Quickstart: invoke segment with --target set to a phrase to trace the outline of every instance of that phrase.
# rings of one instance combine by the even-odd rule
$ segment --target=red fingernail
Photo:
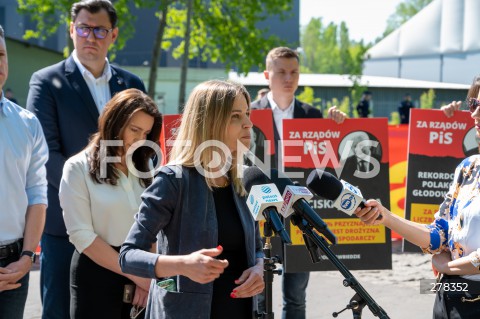
[[[231,298],[236,298],[236,295],[232,292],[230,295]]]
[[[233,290],[233,293],[236,293],[237,291],[238,290]]]
[[[217,249],[222,250],[223,248],[220,244],[219,246],[218,244]]]

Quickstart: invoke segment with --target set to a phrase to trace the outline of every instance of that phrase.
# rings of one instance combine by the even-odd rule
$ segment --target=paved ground
[[[419,279],[433,279],[430,263],[430,256],[426,255],[399,252],[398,245],[394,243],[393,250],[393,270],[359,271],[351,272],[379,306],[383,308],[391,319],[403,318],[414,319],[421,319],[430,318],[434,300],[434,295],[420,294]],[[332,312],[341,310],[355,293],[352,289],[343,287],[342,282],[344,277],[337,271],[311,273],[310,281],[307,292],[307,319],[332,318]],[[41,318],[41,304],[39,294],[39,275],[38,266],[31,274],[30,289],[24,319]],[[276,276],[273,285],[273,309],[275,318],[281,318],[281,284],[280,277]],[[366,307],[363,312],[363,319],[377,318]],[[348,310],[339,315],[338,318],[352,318],[352,312]]]

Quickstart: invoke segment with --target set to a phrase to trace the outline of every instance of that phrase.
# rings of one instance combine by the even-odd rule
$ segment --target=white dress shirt
[[[105,58],[105,66],[103,72],[101,76],[97,78],[88,70],[83,65],[79,60],[76,53],[76,49],[72,52],[72,56],[83,77],[85,80],[99,112],[100,115],[105,105],[111,98],[111,94],[109,84],[109,80],[111,79],[112,75],[111,69],[107,58]]]
[[[47,204],[47,184],[45,163],[48,159],[48,149],[40,123],[34,114],[24,109],[5,98],[2,92],[0,103],[0,198],[0,244],[6,244],[24,237],[25,219],[27,207],[36,204]]]
[[[70,241],[80,253],[92,244],[95,238],[99,236],[110,245],[118,247],[123,243],[134,221],[134,216],[137,212],[141,201],[141,195],[145,188],[140,185],[138,178],[131,173],[126,176],[121,172],[116,185],[96,183],[89,174],[86,151],[82,152],[68,159],[64,167],[59,191],[60,203],[63,210],[63,215]]]
[[[293,98],[289,107],[284,110],[281,109],[276,103],[273,99],[272,91],[267,94],[267,98],[269,102],[272,109],[274,120],[277,130],[278,133],[281,140],[283,139],[283,120],[286,119],[293,119],[294,111],[294,103],[295,99]]]

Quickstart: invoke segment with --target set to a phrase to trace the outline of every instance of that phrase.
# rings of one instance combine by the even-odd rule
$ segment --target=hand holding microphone
[[[386,210],[378,201],[372,200],[366,201],[361,194],[360,190],[347,182],[338,179],[330,173],[317,169],[311,172],[307,179],[307,186],[315,193],[319,196],[334,201],[333,206],[339,210],[351,216],[353,214],[360,218],[365,224],[378,224],[383,222],[383,214]]]
[[[365,202],[363,207],[358,206],[354,213],[362,222],[368,225],[374,225],[383,224],[386,213],[386,210],[378,201],[374,200],[369,200]]]
[[[334,201],[334,206],[340,210],[350,215],[354,214],[362,220],[365,224],[374,225],[382,224],[392,230],[396,232],[405,239],[420,247],[428,247],[430,244],[430,231],[424,225],[404,218],[392,213],[379,202],[373,199],[366,201],[360,196],[359,190],[343,181],[339,182],[333,175],[318,169],[311,172],[307,179],[307,184],[310,189],[320,196]]]

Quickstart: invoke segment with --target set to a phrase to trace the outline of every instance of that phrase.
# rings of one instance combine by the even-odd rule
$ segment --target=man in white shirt
[[[300,75],[299,64],[299,57],[296,51],[285,47],[278,47],[271,50],[266,57],[266,69],[264,72],[265,77],[269,84],[270,91],[265,97],[252,103],[251,109],[266,109],[271,108],[273,113],[275,146],[276,151],[273,166],[280,162],[278,160],[280,147],[277,143],[282,140],[283,128],[283,119],[304,118],[323,118],[322,114],[320,110],[300,101],[295,98],[295,93],[298,87],[299,75]],[[282,287],[283,291],[283,311],[282,318],[287,319],[301,319],[306,317],[306,288],[308,284],[309,272],[301,272],[299,273],[284,273],[282,277],[283,283]],[[333,106],[328,111],[328,117],[340,124],[342,124],[347,115]]]
[[[29,272],[35,260],[35,251],[38,245],[44,227],[47,203],[47,185],[45,164],[48,159],[48,149],[41,126],[37,118],[31,113],[7,99],[2,91],[0,102],[0,171],[2,175],[0,188],[0,318],[22,319],[28,292]],[[8,60],[3,28],[0,25],[0,91],[4,87],[8,74]]]
[[[85,0],[73,4],[71,12],[70,37],[72,38],[75,49],[66,60],[33,73],[30,82],[30,88],[27,100],[27,108],[36,114],[42,125],[49,148],[50,159],[47,163],[48,193],[49,204],[44,232],[41,243],[41,293],[43,305],[43,319],[65,319],[70,317],[70,291],[69,287],[70,263],[74,247],[68,240],[58,196],[60,182],[64,163],[70,157],[76,154],[86,146],[90,136],[97,131],[98,117],[104,106],[114,94],[129,88],[136,88],[146,92],[143,82],[136,76],[118,67],[109,64],[107,57],[109,48],[115,41],[118,35],[117,14],[111,2],[107,0]]]

